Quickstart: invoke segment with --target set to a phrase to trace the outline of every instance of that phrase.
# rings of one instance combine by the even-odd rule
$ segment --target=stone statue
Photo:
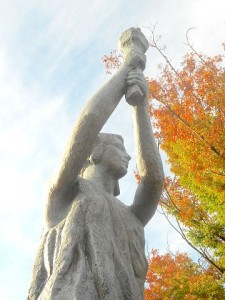
[[[156,211],[163,185],[163,171],[161,161],[153,135],[148,113],[147,94],[148,87],[142,72],[145,66],[146,39],[139,29],[131,28],[122,35],[120,42],[124,57],[123,63],[114,76],[88,101],[76,123],[57,177],[50,188],[46,205],[46,224],[36,256],[28,299],[55,300],[143,300],[144,285],[147,269],[147,263],[145,255],[144,227]],[[119,187],[118,180],[126,174],[130,157],[125,149],[122,137],[115,134],[100,133],[101,129],[121,100],[125,93],[132,109],[135,141],[136,145],[137,167],[141,178],[131,206],[127,206],[115,197],[119,194]]]

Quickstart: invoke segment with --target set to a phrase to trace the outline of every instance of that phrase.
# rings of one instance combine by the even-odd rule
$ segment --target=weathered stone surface
[[[123,65],[118,71],[88,102],[76,123],[69,142],[57,176],[50,186],[46,207],[46,222],[44,230],[36,256],[29,293],[28,299],[79,300],[124,300],[142,300],[147,266],[144,250],[144,227],[156,210],[162,189],[163,173],[160,157],[153,136],[147,108],[147,85],[142,73],[137,67],[145,64],[144,52],[130,51],[129,55],[125,56]],[[119,194],[119,187],[118,180],[126,174],[130,157],[125,150],[122,137],[118,135],[99,133],[101,129],[118,104],[124,94],[126,89],[137,85],[141,92],[132,104],[134,132],[136,147],[137,165],[141,179],[132,206],[126,206],[115,197]],[[138,29],[131,29],[131,34],[143,35]]]

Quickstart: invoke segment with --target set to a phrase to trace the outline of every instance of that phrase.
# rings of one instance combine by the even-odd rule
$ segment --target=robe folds
[[[147,271],[147,262],[144,250],[145,246],[143,226],[133,213],[131,209],[116,198],[104,192],[87,180],[79,178],[79,191],[72,203],[65,218],[53,227],[44,232],[41,239],[34,266],[31,284],[28,297],[29,300],[121,300],[143,300],[144,284]]]

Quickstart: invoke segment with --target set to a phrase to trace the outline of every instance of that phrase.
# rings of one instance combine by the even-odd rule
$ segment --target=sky
[[[1,299],[8,300],[26,299],[35,253],[42,230],[47,182],[57,165],[72,129],[74,123],[86,101],[109,77],[105,72],[101,58],[117,47],[118,39],[123,31],[131,27],[140,27],[148,38],[150,24],[156,24],[156,33],[162,36],[161,42],[167,46],[167,55],[176,66],[187,51],[185,40],[186,31],[191,27],[196,27],[191,33],[191,40],[196,49],[210,55],[221,52],[221,45],[225,40],[225,19],[224,14],[225,4],[224,0],[136,0],[131,1],[113,0],[99,0],[95,1],[81,0],[0,0],[0,163],[0,202],[0,291]],[[118,133],[124,137],[126,147],[132,158],[127,176],[121,182],[121,192],[120,199],[127,204],[131,204],[136,185],[133,175],[135,160],[130,107],[122,101],[104,128],[104,132]],[[174,252],[179,250],[192,252],[185,243],[170,227],[159,211],[145,228],[147,250],[158,248],[163,253],[169,249]],[[164,62],[154,49],[149,49],[147,55],[147,67],[144,75],[150,77],[157,76],[157,65]],[[163,155],[165,170],[169,171]]]

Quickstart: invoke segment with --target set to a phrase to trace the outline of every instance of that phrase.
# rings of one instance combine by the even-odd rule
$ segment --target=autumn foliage
[[[173,179],[168,177],[165,183],[165,190],[162,198],[162,202],[167,214],[175,216],[182,235],[205,258],[224,275],[225,268],[225,164],[225,70],[223,66],[223,55],[208,57],[193,51],[185,56],[180,69],[177,70],[170,65],[166,66],[157,80],[151,80],[149,84],[151,113],[155,118],[156,137],[160,138],[161,148],[166,152],[172,172],[177,176]],[[156,98],[158,106],[152,105]]]
[[[148,260],[148,271],[146,280],[145,299],[148,300],[207,300],[211,299],[216,300],[225,299],[225,292],[219,280],[217,272],[209,267],[203,269],[197,263],[193,262],[187,254],[179,252],[174,255],[169,252],[161,256],[157,250],[152,250]]]
[[[184,58],[179,69],[175,69],[166,57],[166,66],[162,68],[160,77],[149,81],[149,112],[155,120],[156,138],[159,139],[161,148],[166,152],[171,169],[175,176],[166,178],[164,192],[161,200],[167,219],[186,241],[191,246],[209,263],[212,269],[216,272],[218,277],[214,279],[214,283],[219,285],[223,290],[225,266],[225,149],[225,79],[224,58],[223,54],[212,57],[197,53],[189,43],[191,50]],[[209,291],[204,295],[188,292],[194,286],[189,286],[183,296],[172,298],[169,291],[160,299],[224,299],[224,296],[209,295]],[[199,288],[203,292],[207,286],[208,271],[204,270],[204,275],[199,274],[200,278],[196,279],[199,284]],[[164,259],[164,263],[172,262],[169,253]],[[189,285],[197,275],[189,275]],[[173,261],[174,267],[180,265],[175,258]],[[170,216],[174,217],[176,224],[171,221]],[[162,51],[156,44],[156,50]],[[151,259],[159,258],[156,254]],[[206,285],[200,286],[206,280]],[[214,292],[219,291],[218,286]],[[154,297],[148,299],[159,299]],[[154,264],[149,260],[150,265]]]
[[[218,55],[212,58],[201,55],[196,56],[193,52],[185,56],[181,70],[169,69],[168,65],[163,69],[161,77],[156,80],[149,81],[149,93],[150,105],[153,99],[157,99],[160,104],[153,112],[154,116],[157,120],[156,125],[157,130],[156,134],[161,138],[161,148],[168,154],[168,161],[171,166],[171,171],[180,177],[181,184],[187,187],[201,199],[203,199],[208,210],[212,213],[216,211],[218,219],[224,222],[225,170],[225,136],[224,132],[225,128],[225,72],[222,66],[222,56]]]
[[[104,55],[102,59],[107,74],[111,74],[113,69],[118,69],[121,64],[121,56],[116,50],[112,50],[109,55]]]

